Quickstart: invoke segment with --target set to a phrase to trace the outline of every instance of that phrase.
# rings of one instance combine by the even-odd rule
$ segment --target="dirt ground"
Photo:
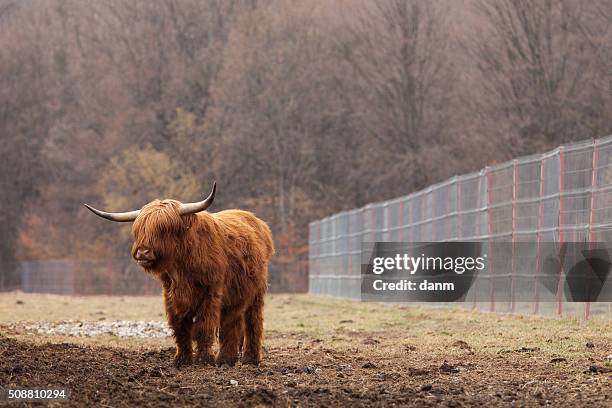
[[[420,406],[611,406],[612,394],[612,323],[603,321],[554,320],[534,317],[506,316],[471,311],[368,304],[307,296],[270,296],[266,310],[266,355],[261,366],[212,367],[192,366],[179,371],[172,367],[172,341],[168,338],[149,339],[102,336],[88,338],[38,334],[21,328],[29,321],[142,319],[163,321],[160,298],[152,297],[117,298],[105,297],[78,298],[11,293],[0,295],[0,387],[67,387],[71,392],[69,400],[55,405],[116,407],[133,406]]]

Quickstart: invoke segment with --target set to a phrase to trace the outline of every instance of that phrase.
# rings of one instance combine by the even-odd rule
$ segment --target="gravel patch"
[[[14,329],[41,334],[62,335],[78,337],[110,336],[127,337],[159,338],[171,336],[171,332],[166,322],[160,321],[130,321],[126,320],[106,321],[81,321],[68,320],[57,322],[41,322],[20,324],[18,323],[14,324]]]

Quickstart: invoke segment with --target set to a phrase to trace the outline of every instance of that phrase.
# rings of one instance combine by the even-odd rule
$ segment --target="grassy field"
[[[370,304],[301,295],[275,295],[268,298],[265,317],[266,356],[260,369],[240,366],[231,368],[193,367],[178,372],[171,367],[171,338],[147,339],[106,336],[88,338],[42,335],[16,329],[15,322],[73,320],[164,320],[161,297],[73,297],[9,293],[0,295],[0,333],[4,333],[5,351],[22,345],[25,349],[21,355],[51,356],[56,352],[58,361],[69,355],[94,353],[107,362],[120,361],[127,350],[143,357],[133,364],[112,376],[130,376],[159,366],[164,376],[139,379],[141,386],[150,388],[150,401],[143,396],[136,385],[118,394],[94,395],[88,387],[81,390],[79,402],[100,403],[110,406],[122,406],[127,395],[133,403],[142,397],[150,406],[165,405],[168,391],[178,401],[188,405],[195,402],[190,399],[196,394],[211,404],[220,399],[230,404],[263,405],[389,405],[393,404],[502,405],[508,404],[533,405],[549,404],[606,406],[612,395],[612,376],[608,357],[612,352],[612,323],[608,321],[555,320],[536,317],[501,315],[454,309],[434,309],[407,306]],[[35,381],[52,381],[54,373],[30,367],[31,376],[6,375],[11,363],[6,358],[2,363],[5,375],[0,371],[0,385],[36,385]],[[67,371],[86,362],[78,360],[67,363]],[[228,385],[234,377],[239,385]]]

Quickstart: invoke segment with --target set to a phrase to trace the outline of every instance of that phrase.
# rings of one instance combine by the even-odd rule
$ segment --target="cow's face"
[[[180,253],[185,240],[185,233],[189,229],[193,215],[180,215],[180,202],[173,200],[155,200],[142,208],[133,224],[132,231],[134,240],[131,253],[136,262],[146,270],[158,270],[174,256]]]

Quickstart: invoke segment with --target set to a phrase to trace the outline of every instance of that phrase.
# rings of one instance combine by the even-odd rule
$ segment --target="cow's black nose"
[[[136,252],[135,258],[138,259],[143,259],[150,260],[154,258],[154,257],[150,249],[146,248],[138,248]]]

